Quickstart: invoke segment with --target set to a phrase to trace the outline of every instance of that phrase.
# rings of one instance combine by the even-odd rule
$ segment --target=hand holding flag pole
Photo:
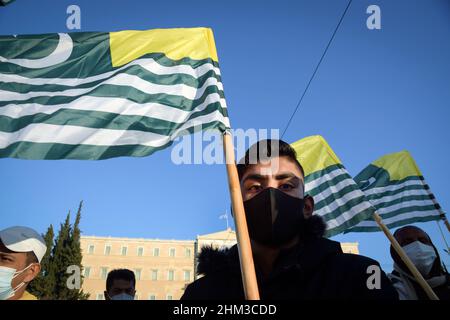
[[[226,167],[230,194],[232,204],[233,214],[235,221],[238,248],[240,261],[242,278],[246,300],[260,300],[255,270],[251,246],[247,225],[238,175],[236,166],[233,142],[232,142],[230,133],[226,131],[223,135],[223,145],[226,163]]]

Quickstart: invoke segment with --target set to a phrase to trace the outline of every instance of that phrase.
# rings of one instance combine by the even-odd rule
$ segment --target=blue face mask
[[[403,246],[405,252],[420,272],[424,277],[428,276],[435,261],[437,257],[436,253],[433,247],[429,245],[424,244],[419,241],[415,241],[407,245]]]
[[[31,266],[31,264],[24,269],[20,271],[17,272],[16,269],[0,266],[0,300],[6,300],[10,298],[15,295],[15,294],[25,283],[23,282],[19,284],[16,288],[12,288],[12,280]]]
[[[122,294],[118,294],[111,297],[111,300],[134,300],[134,296],[132,296],[126,293],[120,293]]]

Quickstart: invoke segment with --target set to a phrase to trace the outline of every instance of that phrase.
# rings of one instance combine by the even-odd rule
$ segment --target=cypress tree
[[[47,251],[41,262],[41,272],[30,284],[27,290],[29,291],[40,299],[73,300],[84,300],[89,298],[89,293],[84,293],[81,288],[83,281],[82,270],[83,272],[82,261],[82,254],[80,241],[81,235],[80,225],[81,213],[83,203],[81,200],[73,227],[70,222],[70,210],[63,224],[60,224],[60,229],[55,240],[54,237],[54,232],[52,224],[48,229],[44,237],[47,247]],[[72,284],[73,277],[78,275],[67,271],[70,266],[78,267],[80,288],[69,287],[68,282]]]
[[[68,295],[68,298],[72,300],[85,300],[89,298],[89,294],[83,292],[81,288],[83,282],[83,278],[82,272],[83,268],[82,263],[82,256],[80,239],[81,235],[81,231],[79,227],[80,222],[81,218],[81,212],[83,204],[83,201],[81,201],[78,209],[75,222],[72,231],[70,239],[71,261],[71,265],[79,266],[81,274],[80,275],[80,290],[71,290]]]
[[[61,224],[59,232],[55,242],[55,245],[53,249],[53,265],[56,281],[53,294],[53,299],[66,300],[67,298],[67,288],[66,284],[68,276],[66,272],[69,265],[70,259],[70,250],[68,246],[70,242],[71,227],[70,222],[70,210],[63,225]]]
[[[53,225],[50,225],[45,235],[43,235],[47,248],[46,253],[42,259],[41,264],[41,271],[39,275],[31,282],[27,288],[27,290],[41,300],[53,299],[53,294],[56,281],[54,271],[52,267],[53,261],[52,251],[54,239],[54,232]]]

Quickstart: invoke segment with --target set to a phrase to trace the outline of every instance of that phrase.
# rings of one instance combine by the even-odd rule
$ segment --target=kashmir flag
[[[10,36],[0,36],[0,157],[10,157],[26,159],[86,159],[95,160],[121,156],[147,156],[160,149],[166,148],[178,137],[198,130],[213,129],[224,131],[230,128],[213,34],[210,28],[179,28],[138,31],[64,33],[40,35]]]
[[[298,160],[302,166],[304,170],[305,193],[313,197],[315,203],[314,214],[319,215],[327,222],[327,229],[326,236],[330,237],[343,232],[345,230],[352,227],[371,216],[375,210],[365,197],[364,193],[360,190],[339,159],[328,144],[323,137],[317,135],[308,137],[295,142],[291,144],[296,151]]]
[[[372,203],[388,228],[393,228],[417,222],[423,222],[435,220],[439,220],[443,213],[433,194],[432,193],[416,163],[408,151],[401,151],[401,152],[389,154],[382,157],[372,163],[356,176],[355,180],[366,195],[367,199]],[[345,232],[368,232],[381,231],[377,224],[373,219],[369,219],[360,223]]]

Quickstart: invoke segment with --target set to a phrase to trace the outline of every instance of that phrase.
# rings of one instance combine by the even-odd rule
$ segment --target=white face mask
[[[111,297],[111,300],[134,300],[134,296],[124,293],[120,293],[122,294],[118,294]]]
[[[433,265],[436,258],[437,258],[436,253],[433,247],[429,245],[424,244],[419,241],[415,241],[407,245],[403,246],[404,251],[414,264],[423,276],[428,276],[429,273]]]
[[[0,300],[6,300],[10,298],[15,295],[15,294],[25,283],[23,282],[14,288],[12,288],[12,280],[17,276],[22,273],[30,267],[31,265],[28,266],[20,271],[15,271],[17,270],[12,268],[1,266],[0,267]]]

